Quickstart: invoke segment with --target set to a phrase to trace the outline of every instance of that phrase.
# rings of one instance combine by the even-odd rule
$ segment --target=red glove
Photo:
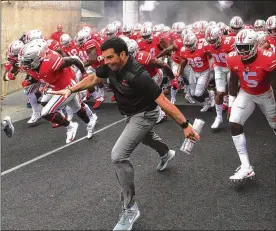
[[[30,86],[32,83],[28,80],[24,80],[22,83],[22,87],[24,88]]]
[[[4,77],[3,80],[6,81],[15,80],[16,79],[14,75],[10,72],[7,72]]]
[[[171,83],[171,87],[175,90],[179,89],[178,79],[176,78],[172,80]]]
[[[5,70],[9,72],[12,68],[12,64],[10,62],[6,62],[4,65]]]

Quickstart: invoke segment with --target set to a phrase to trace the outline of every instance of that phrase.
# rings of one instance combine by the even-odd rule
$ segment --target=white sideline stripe
[[[14,167],[3,172],[1,172],[1,176],[5,175],[12,172],[16,170],[32,163],[48,156],[56,152],[74,144],[86,138],[86,136],[83,137],[68,144],[62,146],[53,150],[43,154],[28,161]],[[113,123],[98,130],[93,133],[95,134],[100,133],[100,132],[105,130],[125,120],[126,118],[119,120]]]

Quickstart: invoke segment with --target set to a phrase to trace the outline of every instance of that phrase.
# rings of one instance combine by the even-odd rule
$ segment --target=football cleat
[[[66,135],[67,133],[66,143],[69,143],[73,141],[76,135],[77,130],[79,125],[77,122],[70,122],[70,123],[67,127],[67,131]]]
[[[240,166],[236,169],[236,170],[234,174],[235,175],[230,176],[229,180],[230,179],[233,182],[238,182],[242,181],[246,179],[251,179],[255,177],[255,173],[252,166],[251,166],[248,168]]]

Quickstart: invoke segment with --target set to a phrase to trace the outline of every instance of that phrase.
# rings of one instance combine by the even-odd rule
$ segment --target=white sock
[[[96,91],[95,91],[91,94],[94,99],[97,99],[98,95]]]
[[[32,109],[34,113],[36,112],[40,112],[40,110],[37,103],[37,99],[35,93],[31,93],[27,95],[29,101],[31,105]]]
[[[68,117],[69,115],[73,117],[73,113],[72,109],[68,106],[65,107],[65,109]]]
[[[99,88],[99,92],[100,96],[104,98],[104,88]]]
[[[233,141],[239,156],[241,163],[242,167],[250,168],[250,163],[248,154],[246,146],[246,139],[244,133],[241,134],[236,136],[232,136]]]
[[[171,98],[172,100],[176,100],[176,96],[177,90],[174,90],[172,87],[171,89]]]
[[[93,116],[93,112],[92,111],[88,105],[84,103],[84,108],[86,111],[86,113],[90,119],[91,116]]]
[[[163,112],[160,106],[158,106],[159,110],[159,117],[156,123],[159,123],[163,118],[165,113]]]
[[[222,105],[217,105],[216,103],[216,107],[217,119],[218,117],[221,121],[222,119]]]

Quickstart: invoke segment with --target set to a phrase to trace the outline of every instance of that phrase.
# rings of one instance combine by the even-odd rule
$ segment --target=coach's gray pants
[[[168,146],[164,143],[160,137],[154,132],[153,128],[157,121],[159,116],[159,109],[157,106],[154,110],[150,111],[142,112],[127,118],[127,124],[124,130],[118,139],[115,145],[112,150],[111,156],[113,164],[114,164],[117,177],[119,181],[121,188],[121,198],[124,203],[124,208],[128,208],[132,206],[134,202],[135,189],[134,184],[134,170],[132,165],[130,161],[130,155],[139,143],[141,142],[144,144],[149,146],[154,149],[158,152],[160,156],[164,156],[169,150]]]

